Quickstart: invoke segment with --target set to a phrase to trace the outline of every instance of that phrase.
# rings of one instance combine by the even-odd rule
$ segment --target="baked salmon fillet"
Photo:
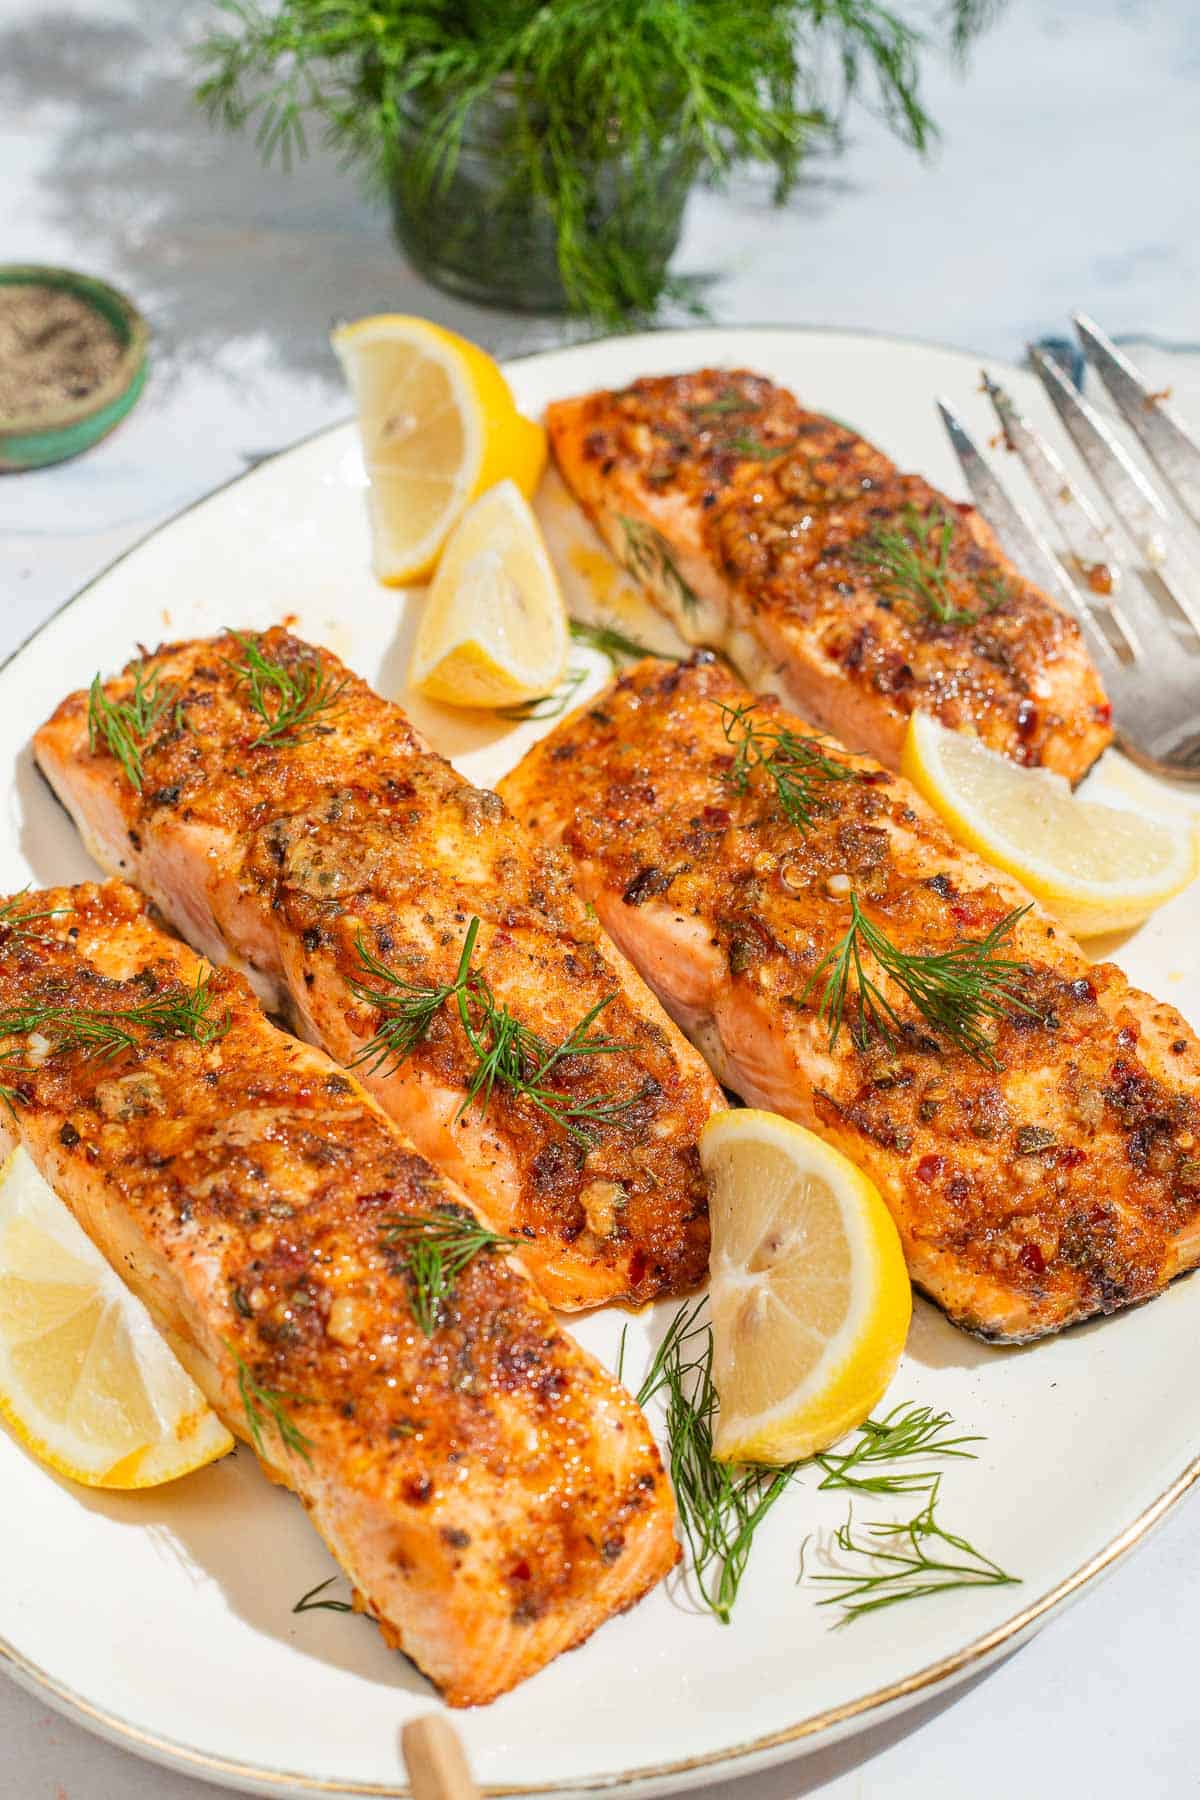
[[[883,453],[842,423],[803,409],[789,392],[750,372],[707,369],[559,402],[546,412],[552,450],[568,484],[615,554],[690,643],[724,651],[751,687],[778,693],[788,707],[889,767],[898,768],[908,717],[919,708],[953,727],[971,727],[991,746],[1023,764],[1046,766],[1077,782],[1112,739],[1111,709],[1074,619],[1018,574],[977,512],[952,502],[916,475],[902,474]]]
[[[704,652],[687,666],[645,661],[541,740],[501,785],[510,805],[531,828],[567,848],[605,926],[732,1090],[820,1132],[876,1181],[898,1227],[913,1280],[960,1325],[991,1340],[1022,1341],[1147,1298],[1200,1258],[1200,1044],[1176,1010],[1132,988],[1112,963],[1089,964],[1071,938],[1015,884],[954,843],[909,783],[825,740],[771,699],[754,697]],[[964,1011],[953,999],[960,985],[991,998],[991,1009]],[[940,1003],[918,1004],[922,982]]]
[[[91,693],[72,694],[35,737],[36,758],[105,871],[132,879],[200,952],[244,969],[265,1004],[355,1072],[429,1159],[462,1186],[495,1226],[525,1239],[526,1264],[552,1305],[569,1309],[687,1290],[705,1274],[708,1244],[706,1200],[695,1140],[720,1096],[708,1070],[628,964],[613,951],[575,888],[567,859],[535,844],[492,792],[475,788],[430,750],[399,708],[382,700],[332,656],[279,631],[167,646]]]
[[[6,1151],[18,1137],[85,1230],[150,1312],[227,1426],[252,1445],[269,1476],[294,1490],[389,1644],[408,1654],[456,1706],[489,1702],[635,1601],[677,1562],[673,1500],[644,1417],[626,1391],[562,1331],[517,1260],[484,1243],[422,1319],[407,1230],[480,1231],[465,1195],[420,1156],[361,1087],[321,1053],[272,1026],[238,973],[214,970],[152,923],[146,901],[122,883],[28,893],[7,904],[0,927],[0,1034],[7,1105],[0,1121]]]

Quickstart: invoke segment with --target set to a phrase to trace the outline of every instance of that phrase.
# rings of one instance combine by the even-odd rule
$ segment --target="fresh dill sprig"
[[[729,441],[728,447],[740,456],[764,462],[772,461],[790,453],[795,449],[798,440],[794,438],[780,445],[768,445],[751,433],[744,432],[736,435]]]
[[[963,939],[946,950],[925,954],[900,950],[863,912],[856,893],[850,894],[851,922],[843,938],[820,959],[799,998],[802,1005],[824,977],[816,1012],[829,1028],[829,1048],[835,1046],[850,1009],[849,1030],[858,1049],[866,1049],[874,1037],[893,1048],[907,1028],[892,1002],[866,968],[869,960],[899,988],[930,1027],[977,1061],[992,1068],[997,1063],[982,1021],[1020,1014],[1038,1018],[1038,1009],[1023,998],[1018,985],[1026,965],[999,952],[1031,905],[1013,909],[980,939]]]
[[[26,1099],[20,1088],[12,1085],[3,1077],[8,1072],[17,1077],[26,1072],[21,1066],[20,1052],[15,1049],[10,1049],[0,1054],[0,1100],[15,1120],[17,1102],[24,1104]]]
[[[945,1530],[935,1517],[942,1477],[936,1476],[924,1506],[907,1523],[870,1523],[856,1536],[852,1510],[834,1537],[835,1546],[846,1557],[862,1559],[868,1566],[859,1573],[848,1571],[815,1575],[810,1579],[837,1587],[817,1603],[822,1606],[841,1606],[844,1623],[888,1606],[959,1588],[1019,1584],[1019,1578],[1011,1575],[965,1539]]]
[[[748,410],[754,403],[743,394],[733,390],[726,390],[709,401],[692,404],[686,409],[694,419],[701,420],[711,417],[718,417],[738,411]]]
[[[937,1478],[937,1472],[926,1469],[896,1469],[877,1474],[878,1465],[935,1457],[973,1458],[976,1453],[964,1447],[983,1440],[977,1435],[954,1433],[951,1414],[911,1403],[898,1405],[879,1420],[868,1418],[863,1422],[857,1442],[846,1452],[829,1451],[816,1455],[814,1460],[825,1473],[819,1489],[846,1489],[877,1494],[928,1492]]]
[[[462,1208],[444,1208],[433,1214],[396,1215],[382,1219],[382,1244],[399,1252],[405,1265],[414,1319],[425,1337],[433,1337],[460,1274],[476,1256],[520,1249],[520,1240],[499,1234]]]
[[[572,619],[568,625],[572,640],[597,650],[607,658],[614,673],[627,661],[654,655],[673,662],[683,660],[678,654],[667,651],[652,651],[614,627]],[[500,716],[514,721],[547,720],[561,717],[569,708],[578,690],[587,678],[587,669],[581,666],[570,666],[558,690],[530,700],[496,709]]]
[[[476,1100],[485,1111],[496,1085],[526,1099],[580,1143],[592,1143],[597,1128],[615,1123],[636,1096],[576,1098],[549,1083],[557,1066],[570,1058],[614,1054],[628,1047],[591,1031],[597,1020],[617,995],[608,995],[593,1005],[558,1045],[552,1045],[515,1018],[496,997],[484,973],[470,967],[481,921],[476,915],[469,923],[453,982],[420,984],[394,974],[357,939],[359,959],[382,986],[352,980],[354,994],[379,1010],[382,1022],[351,1063],[367,1062],[373,1072],[389,1063],[394,1071],[423,1040],[441,1006],[453,1000],[476,1066],[455,1119],[459,1119]]]
[[[316,1598],[321,1594],[339,1578],[332,1575],[308,1590],[295,1604],[292,1609],[293,1614],[300,1614],[314,1610],[327,1610],[338,1613],[351,1614],[356,1610],[351,1603],[332,1598],[324,1599]]]
[[[594,0],[228,0],[214,15],[199,46],[205,74],[197,95],[217,122],[254,130],[263,158],[287,165],[306,150],[313,122],[344,163],[356,163],[376,190],[398,183],[409,210],[421,217],[465,175],[459,160],[479,130],[477,109],[487,109],[498,76],[504,76],[503,103],[482,111],[493,132],[511,120],[493,151],[496,175],[462,221],[477,258],[496,260],[510,280],[530,242],[527,218],[548,219],[570,308],[612,327],[631,311],[651,313],[667,285],[658,218],[667,210],[664,193],[695,177],[718,178],[745,161],[766,164],[780,200],[793,188],[806,149],[834,142],[847,105],[856,94],[905,142],[923,151],[937,134],[923,100],[921,73],[935,34],[959,46],[985,22],[996,0],[951,0],[926,20],[884,0],[626,0],[617,9]],[[415,112],[424,125],[416,142],[405,144],[400,129]]]
[[[22,910],[21,903],[31,891],[28,885],[0,904],[0,938],[7,947],[30,941],[38,935],[32,928],[64,912],[64,908],[44,908],[33,910]]]
[[[658,583],[666,597],[673,597],[685,614],[692,614],[699,606],[699,597],[679,571],[668,545],[660,533],[647,522],[627,515],[617,515],[625,542],[624,562],[629,573],[639,580]]]
[[[652,650],[610,624],[598,624],[572,619],[569,628],[573,640],[596,650],[607,658],[614,672],[618,671],[623,662],[640,660],[650,656],[677,662],[683,658],[675,652]]]
[[[311,1403],[302,1397],[285,1395],[260,1383],[230,1343],[229,1349],[237,1368],[238,1386],[251,1440],[256,1451],[260,1456],[265,1454],[264,1433],[273,1430],[288,1453],[300,1457],[311,1466],[312,1441],[293,1420],[286,1409],[290,1405],[302,1405]]]
[[[886,597],[906,601],[941,624],[969,625],[975,622],[977,614],[956,606],[950,595],[949,555],[954,536],[954,523],[942,508],[934,505],[923,516],[910,502],[900,512],[900,526],[881,524],[849,548],[850,559],[871,571],[877,590]]]
[[[48,1040],[50,1055],[81,1049],[88,1059],[105,1061],[154,1039],[189,1039],[204,1046],[221,1039],[230,1028],[231,1016],[227,1010],[219,1019],[211,1015],[213,999],[210,974],[201,972],[192,988],[176,985],[135,1006],[127,1008],[94,1008],[66,1005],[57,1000],[35,1001],[0,1009],[0,1039],[36,1034]]]
[[[656,1352],[636,1400],[643,1406],[661,1391],[665,1393],[668,1465],[700,1600],[723,1624],[729,1622],[756,1535],[767,1515],[785,1491],[800,1465],[793,1464],[778,1468],[739,1467],[717,1460],[712,1449],[718,1401],[712,1370],[714,1349],[711,1325],[699,1321],[705,1298],[679,1308]]]
[[[587,678],[587,670],[580,666],[571,666],[557,689],[525,701],[509,704],[496,709],[498,716],[516,722],[532,720],[547,720],[559,718],[568,710],[578,690]]]
[[[381,1016],[374,1035],[350,1061],[349,1068],[366,1064],[369,1073],[394,1073],[427,1035],[433,1020],[445,1001],[457,992],[458,978],[451,984],[420,984],[399,975],[369,950],[360,930],[355,937],[356,952],[365,970],[374,978],[374,985],[352,976],[347,984],[356,998],[374,1007]]]
[[[747,702],[736,705],[718,701],[725,738],[735,751],[734,762],[723,777],[740,797],[748,791],[753,773],[759,769],[772,780],[780,809],[791,824],[803,833],[810,829],[822,803],[822,790],[827,784],[857,779],[857,770],[827,755],[819,738],[798,735],[785,727],[758,723],[753,716],[759,702]]]
[[[264,728],[250,745],[251,749],[286,739],[294,744],[305,742],[320,729],[314,722],[336,705],[348,683],[348,676],[337,678],[325,670],[319,655],[305,656],[288,666],[264,654],[258,637],[234,631],[233,636],[242,650],[244,661],[230,665],[246,688],[250,708],[264,721]]]
[[[133,671],[133,689],[126,699],[112,699],[105,690],[101,673],[96,674],[89,689],[88,706],[88,731],[89,751],[94,754],[101,739],[119,763],[131,785],[140,793],[143,785],[144,773],[141,753],[168,708],[174,701],[174,689],[160,685],[157,670],[147,674],[140,663]]]
[[[592,1032],[593,1025],[617,995],[607,995],[591,1007],[558,1045],[551,1045],[515,1018],[495,997],[484,976],[462,972],[456,996],[460,1020],[477,1065],[457,1117],[477,1098],[485,1111],[496,1083],[525,1099],[579,1143],[591,1144],[598,1128],[614,1124],[633,1103],[636,1096],[576,1098],[548,1084],[556,1065],[572,1057],[616,1054],[628,1046]],[[468,964],[478,923],[474,919],[464,946],[462,969]]]

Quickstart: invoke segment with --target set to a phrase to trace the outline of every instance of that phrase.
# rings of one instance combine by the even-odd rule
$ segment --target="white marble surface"
[[[383,220],[321,156],[290,177],[260,172],[250,145],[213,136],[189,103],[187,52],[205,9],[162,0],[0,0],[0,256],[66,262],[107,275],[136,295],[155,328],[153,379],[135,415],[91,456],[55,471],[0,480],[0,655],[8,652],[84,580],[157,521],[232,473],[347,411],[325,336],[334,317],[381,308],[429,312],[508,355],[566,339],[563,322],[488,313],[439,296],[398,261]],[[964,78],[938,69],[928,93],[945,135],[937,157],[920,164],[860,116],[845,157],[821,164],[783,215],[751,179],[692,202],[679,266],[701,277],[716,320],[862,326],[1018,358],[1027,338],[1063,329],[1068,308],[1082,305],[1115,332],[1151,338],[1165,350],[1200,343],[1200,19],[1193,0],[1014,0]],[[1182,1794],[1197,1789],[1194,1658],[1200,1609],[1200,1508],[1181,1506],[1154,1540],[1022,1651],[956,1694],[778,1772],[709,1789],[735,1800],[972,1795],[977,1800],[1075,1790],[1097,1796]],[[211,1788],[146,1766],[85,1734],[9,1683],[0,1681],[0,1797],[30,1800],[199,1800]],[[153,1629],[153,1596],[130,1597]]]

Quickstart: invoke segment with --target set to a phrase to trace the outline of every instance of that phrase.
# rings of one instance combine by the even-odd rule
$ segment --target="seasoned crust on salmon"
[[[883,453],[840,422],[802,409],[789,392],[748,371],[708,369],[554,403],[546,412],[551,444],[563,476],[616,555],[674,621],[687,642],[725,651],[751,687],[777,692],[788,707],[892,768],[897,767],[909,715],[929,711],[950,727],[973,727],[988,744],[1024,764],[1043,764],[1077,782],[1111,740],[1111,709],[1074,619],[1018,574],[977,512],[951,502],[918,476],[900,473]]]
[[[720,1079],[749,1101],[797,1118],[841,1148],[876,1181],[898,1226],[913,1279],[960,1325],[989,1338],[1019,1342],[1150,1297],[1200,1258],[1200,1043],[1175,1009],[1133,989],[1112,963],[1089,964],[1067,933],[1036,905],[1020,921],[1003,953],[1025,965],[1020,988],[1032,1011],[1013,1011],[993,1025],[992,1068],[941,1038],[882,974],[879,978],[905,1023],[896,1043],[856,1044],[848,1022],[833,1045],[813,973],[850,924],[850,893],[900,950],[923,955],[984,935],[1030,896],[953,842],[909,783],[827,741],[821,749],[857,777],[824,783],[807,833],[785,818],[772,781],[759,769],[738,790],[726,709],[745,705],[753,697],[709,656],[681,668],[647,660],[553,730],[501,784],[510,806],[535,831],[567,848],[605,926],[707,1056]],[[810,732],[769,698],[751,714],[757,730]]]
[[[627,962],[613,951],[575,889],[567,860],[535,844],[492,792],[474,788],[431,750],[402,713],[321,650],[320,666],[338,697],[302,730],[261,741],[265,724],[239,671],[246,647],[228,636],[161,649],[104,686],[110,702],[128,701],[136,673],[171,697],[140,751],[142,786],[136,789],[102,737],[90,746],[87,694],[72,694],[35,736],[36,758],[105,870],[132,878],[198,950],[245,969],[267,1006],[286,1011],[298,1030],[348,1065],[361,1055],[387,1017],[365,994],[453,984],[471,918],[481,919],[473,961],[501,1005],[545,1046],[559,1046],[592,1008],[602,1006],[593,1028],[612,1048],[558,1059],[546,1087],[566,1097],[553,1114],[497,1080],[488,1096],[467,1097],[479,1067],[453,1000],[433,1010],[424,1035],[404,1058],[367,1056],[355,1071],[427,1157],[459,1183],[498,1228],[527,1239],[526,1263],[552,1305],[574,1308],[686,1290],[703,1277],[708,1255],[707,1212],[695,1139],[721,1098],[707,1069]],[[280,629],[261,637],[261,653],[300,677],[319,654]]]
[[[16,1135],[103,1253],[146,1305],[231,1431],[249,1436],[239,1375],[277,1396],[301,1443],[290,1454],[262,1408],[259,1455],[269,1476],[294,1489],[389,1644],[403,1648],[456,1706],[485,1702],[516,1684],[639,1597],[677,1562],[673,1500],[646,1422],[627,1392],[563,1332],[515,1259],[481,1253],[462,1270],[429,1338],[414,1320],[407,1269],[387,1227],[406,1215],[471,1217],[466,1198],[415,1151],[363,1090],[321,1052],[287,1036],[266,1021],[241,975],[210,971],[206,1013],[212,1041],[132,1029],[135,1044],[101,1060],[33,1033],[6,1038],[5,1082],[16,1098],[0,1122],[6,1149]],[[39,1005],[120,1012],[194,991],[206,965],[150,922],[147,903],[122,883],[29,894],[18,910],[49,913],[26,935],[0,929],[0,1012]]]

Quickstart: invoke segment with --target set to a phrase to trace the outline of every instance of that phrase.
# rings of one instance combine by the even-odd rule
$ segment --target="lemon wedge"
[[[896,1228],[873,1184],[845,1157],[808,1130],[778,1115],[753,1109],[736,1109],[714,1115],[701,1134],[700,1153],[708,1184],[712,1236],[710,1300],[714,1348],[713,1373],[720,1404],[714,1450],[724,1460],[785,1464],[826,1448],[865,1419],[895,1374],[911,1318],[911,1288]]]
[[[1198,872],[1197,830],[1189,820],[1171,823],[1077,798],[1063,777],[1046,770],[1023,769],[969,735],[948,729],[919,711],[910,720],[902,757],[902,770],[940,815],[953,837],[1016,878],[1076,936],[1085,937],[1133,927],[1189,884]]]
[[[433,568],[446,537],[472,499],[499,481],[510,478],[527,497],[535,490],[547,459],[544,427],[521,416],[498,365],[479,347],[425,319],[380,313],[337,328],[331,338],[354,397],[370,485],[368,498],[376,575],[395,586],[425,579]]]
[[[422,612],[409,673],[409,684],[431,698],[465,707],[494,707],[527,701],[552,691],[564,673],[569,641],[568,618],[553,566],[531,508],[514,483],[506,479],[477,500],[458,525],[445,548]]]
[[[132,1296],[47,1184],[23,1148],[18,1148],[0,1168],[0,1411],[20,1443],[59,1474],[90,1486],[127,1489],[154,1486],[190,1472],[226,1454],[235,1443],[159,1334],[142,1304]]]

